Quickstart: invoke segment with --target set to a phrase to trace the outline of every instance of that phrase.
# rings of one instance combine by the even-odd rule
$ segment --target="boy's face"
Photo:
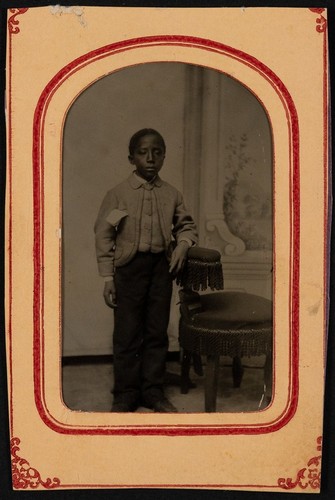
[[[164,147],[159,139],[156,135],[144,135],[139,141],[135,149],[133,154],[128,157],[131,164],[136,166],[136,174],[148,181],[154,179],[163,166],[165,155]]]

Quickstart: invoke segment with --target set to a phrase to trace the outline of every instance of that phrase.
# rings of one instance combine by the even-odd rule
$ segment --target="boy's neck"
[[[135,170],[134,171],[134,176],[135,174],[138,178],[139,179],[145,183],[151,184],[151,183],[155,182],[155,181],[158,177],[158,173],[153,179],[149,180],[148,180],[143,177]]]

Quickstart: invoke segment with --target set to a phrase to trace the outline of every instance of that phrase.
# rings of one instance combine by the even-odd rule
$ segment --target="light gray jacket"
[[[140,225],[144,191],[133,173],[129,178],[107,192],[100,209],[95,225],[95,232],[96,250],[99,272],[101,276],[110,276],[113,271],[113,257],[117,267],[127,264],[134,256],[138,250],[140,235]],[[188,239],[193,243],[197,243],[197,232],[195,224],[185,207],[182,194],[174,187],[157,177],[155,181],[153,192],[156,197],[159,220],[165,243],[165,251],[168,251],[172,238],[178,242],[181,236]],[[113,211],[124,215],[118,224],[111,222],[113,218]]]

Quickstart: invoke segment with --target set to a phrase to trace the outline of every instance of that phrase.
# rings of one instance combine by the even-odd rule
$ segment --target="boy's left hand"
[[[187,255],[189,247],[189,245],[187,241],[180,241],[172,253],[170,262],[169,271],[169,272],[174,274],[175,276],[181,270],[185,262]]]

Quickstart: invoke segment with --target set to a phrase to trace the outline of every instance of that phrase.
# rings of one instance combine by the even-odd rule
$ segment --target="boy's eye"
[[[152,154],[156,155],[159,156],[157,155],[162,155],[162,150],[158,148],[152,150]],[[140,155],[144,155],[148,153],[148,151],[146,150],[140,149],[135,152]]]
[[[162,155],[162,150],[158,148],[157,149],[153,149],[152,152],[153,155],[158,156]]]

